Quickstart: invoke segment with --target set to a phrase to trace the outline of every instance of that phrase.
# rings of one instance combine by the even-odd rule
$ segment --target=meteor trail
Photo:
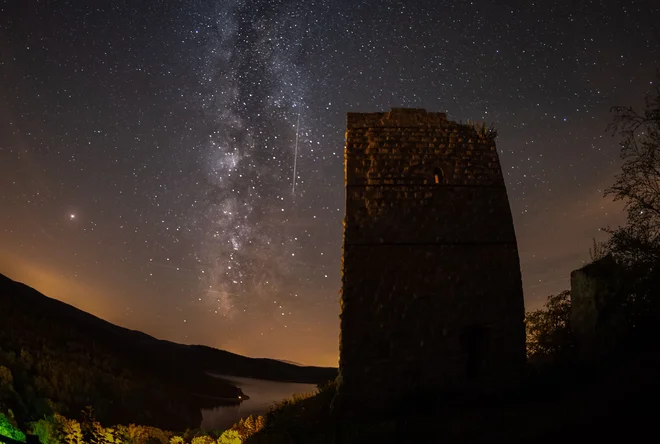
[[[295,196],[296,178],[297,160],[299,133],[300,113],[300,109],[298,109],[298,112],[296,128],[296,135],[295,139],[294,158],[293,175],[292,182],[292,195]]]

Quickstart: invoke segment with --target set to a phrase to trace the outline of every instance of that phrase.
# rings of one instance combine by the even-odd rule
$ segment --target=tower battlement
[[[377,127],[413,127],[417,128],[421,125],[428,126],[439,126],[447,121],[446,113],[438,112],[428,112],[424,109],[416,108],[393,108],[388,112],[364,113],[347,113],[347,128],[350,129],[368,127],[368,128]]]

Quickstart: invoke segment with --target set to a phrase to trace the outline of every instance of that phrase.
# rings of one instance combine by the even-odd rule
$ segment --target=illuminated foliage
[[[146,444],[149,439],[149,432],[147,428],[143,426],[132,424],[127,425],[129,426],[117,426],[118,434],[122,437],[125,442],[132,444]]]
[[[191,444],[214,444],[217,442],[210,436],[197,436],[199,437],[194,437],[191,442]]]
[[[83,420],[81,426],[84,442],[87,444],[111,444],[123,442],[115,429],[108,427],[104,427],[96,420],[92,406],[87,406],[82,413]]]
[[[218,438],[217,443],[220,444],[241,444],[244,442],[241,438],[238,431],[233,429],[224,431],[221,436]]]
[[[149,437],[149,442],[154,442],[154,441],[158,442],[162,444],[168,444],[170,440],[171,433],[167,432],[155,427],[145,426],[147,428]]]
[[[57,438],[61,443],[68,444],[83,444],[83,437],[80,423],[74,419],[69,419],[57,413],[53,415],[56,426],[56,434]]]
[[[12,373],[10,369],[4,366],[0,365],[0,387],[13,386],[13,378]]]
[[[30,424],[30,432],[38,437],[41,444],[59,444],[59,440],[57,438],[57,433],[56,426],[52,420],[51,416],[51,420],[45,419],[41,419],[37,421]]]
[[[263,416],[254,417],[251,415],[246,418],[242,418],[230,429],[235,431],[240,439],[244,441],[253,435],[258,432],[263,428],[265,424],[265,420]]]
[[[127,425],[129,426],[118,425],[115,432],[116,442],[131,444],[139,444],[156,443],[167,444],[172,443],[172,434],[155,427],[131,424]],[[181,442],[186,441],[181,438]]]
[[[249,417],[245,419],[244,424],[244,426],[247,436],[250,436],[255,433],[255,427],[256,429],[254,418],[250,415]]]
[[[213,436],[207,435],[190,436],[201,432],[192,430],[188,431],[182,436],[176,436],[169,432],[153,427],[133,424],[110,427],[104,427],[96,420],[92,408],[83,409],[81,422],[56,413],[50,416],[28,424],[30,433],[37,436],[41,444],[187,444],[241,444],[264,427],[265,421],[264,417],[249,417],[241,420],[231,429],[224,431],[216,440]],[[0,413],[0,436],[5,436],[18,441],[25,441],[25,434],[12,424],[11,420]]]
[[[258,416],[255,421],[255,433],[260,431],[265,425],[265,418],[262,416]]]
[[[4,436],[18,441],[25,441],[26,439],[25,434],[16,428],[4,414],[0,413],[0,436]]]
[[[570,295],[570,291],[564,291],[556,295],[549,296],[543,308],[537,310],[526,314],[525,320],[527,337],[527,353],[528,357],[536,355],[554,355],[564,353],[572,349],[573,345],[570,321],[570,310],[571,304]]]

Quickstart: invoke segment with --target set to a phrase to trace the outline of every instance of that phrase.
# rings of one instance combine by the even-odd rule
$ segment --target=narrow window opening
[[[437,168],[434,171],[434,182],[435,184],[439,184],[443,182],[443,174],[441,169]]]
[[[473,381],[478,380],[482,373],[485,354],[486,354],[487,336],[487,330],[484,326],[475,325],[464,328],[461,336],[461,343],[465,356],[465,374],[468,381]]]

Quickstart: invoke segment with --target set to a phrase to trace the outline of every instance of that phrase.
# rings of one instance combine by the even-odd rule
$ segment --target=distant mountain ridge
[[[293,365],[299,366],[303,366],[303,364],[293,361],[278,359],[278,361]]]
[[[201,345],[185,345],[155,338],[147,334],[115,325],[63,302],[47,297],[34,289],[0,274],[0,349],[9,354],[5,361],[12,362],[11,353],[23,355],[22,349],[30,355],[44,355],[65,367],[71,364],[66,360],[80,360],[86,364],[71,367],[71,371],[88,366],[90,380],[97,381],[101,376],[119,387],[128,384],[140,388],[143,399],[160,399],[158,393],[166,391],[178,400],[185,399],[185,403],[199,407],[239,401],[244,394],[231,383],[207,375],[210,373],[279,381],[306,383],[323,383],[336,377],[337,368],[301,366],[266,358],[251,358]],[[72,384],[71,393],[77,393],[77,405],[84,401],[85,391]],[[142,424],[163,425],[161,421],[140,418]],[[104,399],[112,406],[112,394],[106,394]],[[33,377],[41,376],[37,371],[48,372],[42,368],[33,371]],[[132,418],[124,418],[119,414],[122,420],[139,421]],[[134,396],[128,389],[124,397]],[[57,379],[52,374],[45,379]],[[195,398],[202,394],[203,399]]]

